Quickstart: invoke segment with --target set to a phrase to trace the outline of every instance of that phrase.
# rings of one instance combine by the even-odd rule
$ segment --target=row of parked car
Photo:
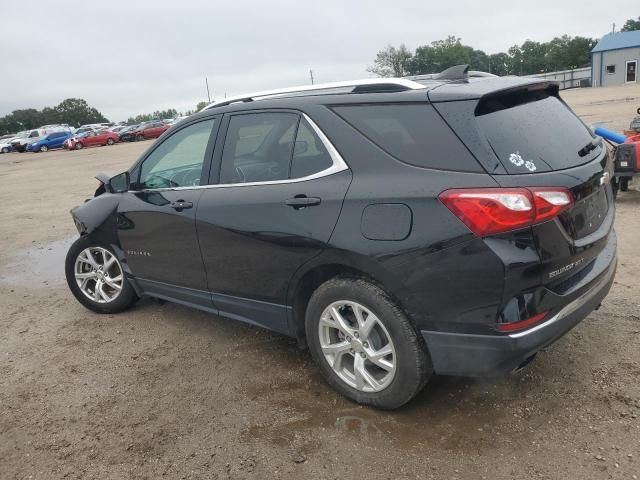
[[[56,125],[46,125],[37,129],[21,131],[15,134],[0,136],[0,153],[19,152],[45,152],[52,149],[63,148],[70,150],[77,150],[87,147],[110,145],[118,142],[147,140],[159,137],[172,125],[185,117],[179,117],[175,119],[147,121],[136,125],[116,125],[112,123],[105,123],[84,125],[75,129],[66,124]]]

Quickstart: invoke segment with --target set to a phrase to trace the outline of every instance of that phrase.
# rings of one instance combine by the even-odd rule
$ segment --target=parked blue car
[[[62,148],[65,141],[73,136],[72,135],[71,132],[65,131],[60,132],[54,132],[37,138],[35,142],[31,143],[27,146],[27,150],[33,152],[45,152],[49,150],[49,149]]]

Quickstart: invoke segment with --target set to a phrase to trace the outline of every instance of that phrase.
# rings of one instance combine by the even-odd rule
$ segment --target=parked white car
[[[0,141],[0,153],[9,153],[12,149],[11,145],[11,141],[16,137],[10,137]]]

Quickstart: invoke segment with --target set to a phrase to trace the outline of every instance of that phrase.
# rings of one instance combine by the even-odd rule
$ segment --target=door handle
[[[287,205],[292,207],[296,210],[311,206],[315,206],[321,204],[321,198],[317,197],[308,197],[305,195],[297,195],[293,198],[287,199],[286,202]]]
[[[193,207],[193,203],[191,202],[187,202],[183,200],[177,200],[179,201],[171,202],[169,206],[177,211],[181,211],[185,209],[189,209]]]

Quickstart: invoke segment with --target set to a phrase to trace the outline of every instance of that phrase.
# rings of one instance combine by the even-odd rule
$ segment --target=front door
[[[97,134],[92,131],[87,134],[85,138],[85,142],[86,146],[94,146],[98,144],[97,138]]]
[[[286,297],[289,280],[300,266],[323,250],[337,221],[343,200],[351,179],[351,173],[332,146],[323,143],[315,126],[297,113],[264,112],[232,115],[229,122],[220,161],[213,164],[220,166],[219,183],[204,190],[197,211],[197,230],[213,301],[222,314],[282,332],[287,333],[287,316]]]
[[[626,64],[626,83],[635,83],[637,79],[637,61],[633,60],[635,61],[627,61]]]
[[[128,266],[143,288],[157,295],[198,303],[210,304],[203,264],[195,228],[195,214],[202,194],[212,150],[217,124],[215,117],[187,125],[159,142],[134,170],[132,189],[120,203],[118,213],[118,235]]]

